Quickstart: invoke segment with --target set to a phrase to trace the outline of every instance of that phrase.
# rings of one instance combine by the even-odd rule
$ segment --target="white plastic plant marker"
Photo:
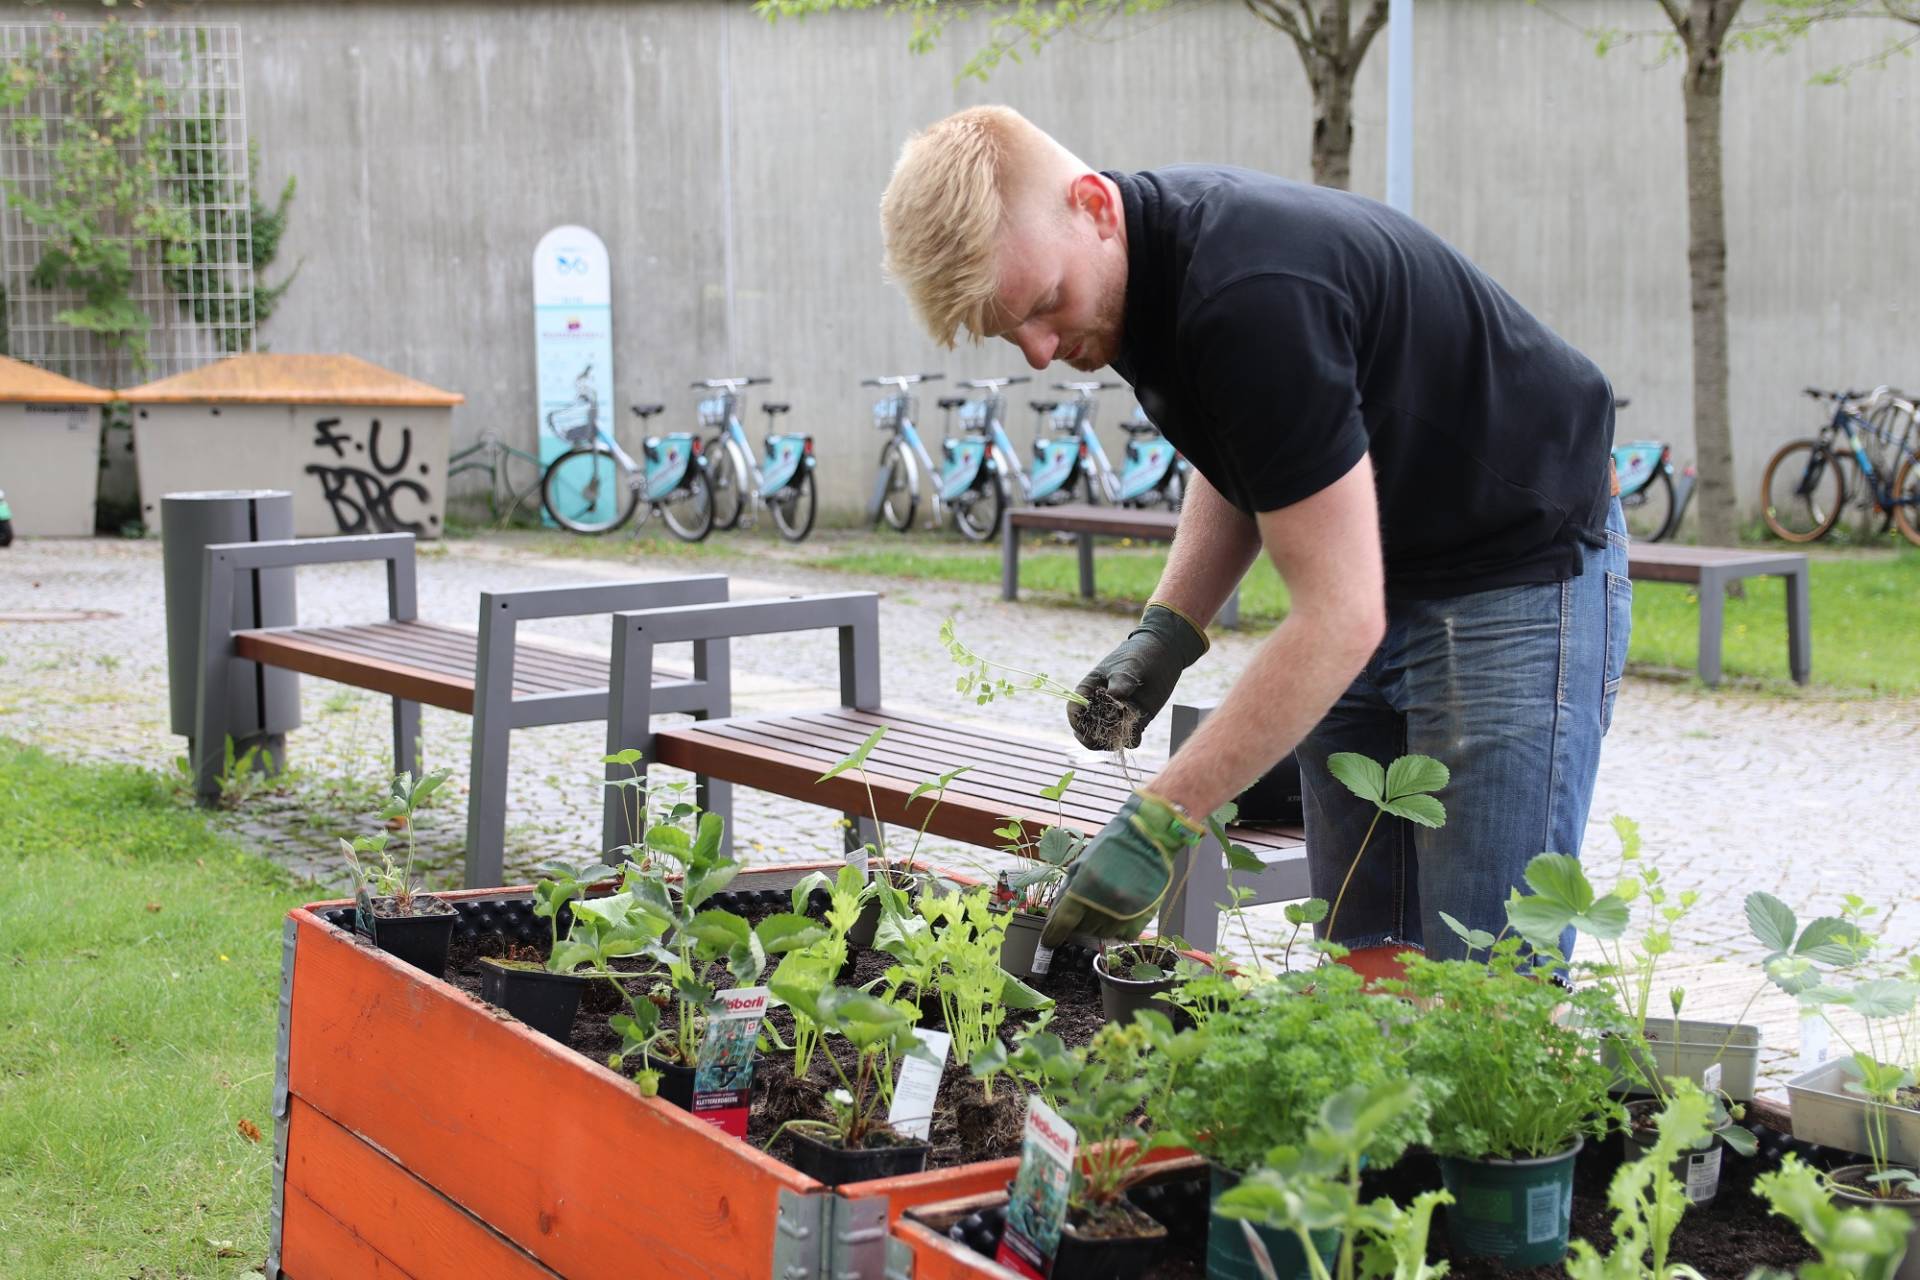
[[[1826,1063],[1830,1048],[1830,1029],[1824,1018],[1816,1012],[1803,1012],[1799,1021],[1800,1043],[1799,1069],[1802,1074]]]
[[[1701,1083],[1704,1090],[1709,1093],[1715,1093],[1721,1089],[1723,1076],[1723,1068],[1721,1063],[1717,1062],[1711,1064],[1703,1071]]]
[[[947,1032],[916,1028],[914,1034],[939,1061],[931,1062],[915,1057],[903,1057],[899,1078],[895,1086],[887,1122],[901,1135],[924,1141],[928,1139],[938,1091],[950,1047],[951,1035]]]

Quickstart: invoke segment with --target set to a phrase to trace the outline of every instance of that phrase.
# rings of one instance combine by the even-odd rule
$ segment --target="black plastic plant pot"
[[[848,941],[851,945],[863,948],[872,948],[880,916],[881,904],[877,896],[865,902],[859,916],[846,935]],[[893,881],[894,885],[907,893],[912,898],[926,878],[918,872],[896,876]]]
[[[1456,1255],[1493,1258],[1508,1266],[1547,1266],[1559,1263],[1567,1253],[1575,1160],[1585,1141],[1578,1137],[1567,1149],[1542,1157],[1511,1159],[1439,1158],[1444,1185],[1455,1201],[1446,1208],[1448,1235]]]
[[[1697,1206],[1711,1203],[1717,1196],[1725,1147],[1721,1133],[1730,1123],[1730,1119],[1692,1150],[1675,1158],[1671,1165],[1672,1174],[1685,1189],[1689,1203]],[[1662,1107],[1656,1099],[1626,1104],[1630,1122],[1623,1134],[1624,1155],[1627,1160],[1636,1160],[1647,1154],[1657,1139],[1655,1120]]]
[[[1001,968],[1012,976],[1024,979],[1034,974],[1034,964],[1046,918],[1042,915],[1017,910],[1010,913],[1000,955]]]
[[[650,1061],[649,1065],[660,1073],[657,1096],[686,1111],[692,1112],[696,1068],[672,1063]]]
[[[1165,1227],[1147,1215],[1123,1203],[1115,1207],[1123,1221],[1092,1226],[1070,1220],[1063,1224],[1049,1276],[1051,1280],[1136,1280],[1155,1261],[1168,1235]]]
[[[444,976],[452,934],[459,917],[454,908],[438,899],[416,898],[415,907],[431,907],[428,911],[417,911],[412,915],[382,915],[378,913],[380,905],[390,903],[387,899],[376,900],[372,923],[374,943],[382,950],[437,979]]]
[[[835,1186],[921,1172],[925,1169],[932,1146],[927,1143],[898,1139],[880,1145],[851,1149],[819,1140],[796,1131],[791,1134],[793,1148],[790,1163],[796,1170],[830,1186]]]
[[[572,1026],[583,991],[592,979],[573,975],[552,973],[542,968],[525,968],[484,957],[480,961],[482,998],[506,1011],[536,1030],[564,1044],[569,1043]]]
[[[1209,1280],[1261,1280],[1261,1273],[1247,1240],[1243,1220],[1209,1212],[1206,1269]],[[1278,1280],[1312,1280],[1313,1269],[1297,1237],[1290,1231],[1257,1226],[1253,1228],[1266,1250]],[[1209,1206],[1241,1180],[1241,1174],[1209,1161]],[[1311,1237],[1324,1267],[1331,1268],[1341,1240],[1339,1232],[1327,1230],[1312,1233]]]
[[[1179,1025],[1181,1012],[1166,1001],[1156,998],[1175,987],[1177,979],[1170,974],[1158,979],[1138,980],[1112,974],[1107,970],[1108,952],[1103,952],[1095,956],[1093,968],[1099,983],[1103,1008],[1108,1021],[1123,1025],[1131,1022],[1135,1011],[1151,1007]],[[1180,956],[1167,948],[1156,952],[1150,950],[1146,953],[1163,961],[1162,968],[1170,971]]]

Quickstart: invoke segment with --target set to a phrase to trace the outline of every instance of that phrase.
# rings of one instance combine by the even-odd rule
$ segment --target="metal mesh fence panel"
[[[155,178],[164,201],[184,212],[192,227],[181,261],[168,262],[157,242],[130,226],[108,226],[108,234],[130,246],[134,270],[128,297],[152,320],[145,367],[102,336],[57,318],[86,301],[79,292],[35,286],[29,279],[47,251],[51,234],[9,198],[0,219],[0,276],[5,277],[8,354],[92,385],[120,388],[186,370],[232,353],[253,350],[255,325],[251,232],[251,197],[240,31],[238,24],[125,24],[141,42],[146,72],[158,82],[163,104],[145,123],[165,139],[165,160]],[[0,103],[0,187],[44,204],[54,194],[61,139],[99,124],[94,102],[43,88],[9,109]],[[0,24],[0,65],[11,70],[105,37],[103,23]],[[35,118],[44,122],[44,131],[20,128]]]

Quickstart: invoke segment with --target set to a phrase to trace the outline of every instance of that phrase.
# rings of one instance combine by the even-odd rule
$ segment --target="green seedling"
[[[398,916],[415,915],[415,899],[424,892],[412,876],[416,852],[414,815],[427,798],[448,780],[451,771],[441,769],[415,779],[411,773],[402,772],[393,779],[387,800],[378,814],[383,823],[401,822],[407,835],[406,861],[397,864],[388,850],[389,834],[385,831],[339,842],[343,856],[356,885],[356,894],[388,898]],[[380,854],[381,865],[370,868],[361,858],[367,854]]]
[[[1359,753],[1343,752],[1331,754],[1326,761],[1329,772],[1359,798],[1375,805],[1375,814],[1335,896],[1323,933],[1332,937],[1347,890],[1382,817],[1394,816],[1431,829],[1445,825],[1444,805],[1430,793],[1446,786],[1451,776],[1446,766],[1433,758],[1417,754],[1400,757],[1383,769],[1378,763]]]
[[[1791,1274],[1798,1280],[1894,1280],[1904,1252],[1908,1249],[1911,1220],[1905,1212],[1886,1207],[1844,1208],[1833,1203],[1827,1179],[1789,1153],[1777,1171],[1760,1175],[1754,1179],[1754,1190],[1767,1200],[1773,1212],[1792,1221],[1818,1256]],[[1788,1273],[1770,1270],[1756,1273],[1750,1280],[1790,1280]]]
[[[891,1096],[891,1061],[910,1056],[932,1062],[937,1060],[913,1032],[917,1011],[907,1002],[884,999],[861,990],[831,985],[821,988],[781,980],[778,976],[770,982],[772,994],[825,1033],[843,1036],[855,1052],[855,1069],[851,1078],[831,1052],[825,1056],[843,1086],[827,1096],[833,1117],[830,1121],[800,1119],[787,1121],[768,1141],[769,1148],[788,1129],[854,1150],[864,1148],[876,1132],[888,1130],[883,1110]]]
[[[1424,1119],[1429,1107],[1419,1083],[1403,1079],[1347,1087],[1327,1098],[1301,1144],[1277,1146],[1258,1169],[1220,1197],[1215,1210],[1222,1215],[1295,1234],[1314,1280],[1353,1280],[1357,1275],[1386,1280],[1436,1280],[1447,1273],[1446,1264],[1429,1264],[1426,1259],[1434,1209],[1453,1202],[1447,1191],[1421,1193],[1405,1208],[1384,1197],[1364,1203],[1359,1195],[1362,1159]],[[1314,1242],[1314,1233],[1339,1232],[1341,1243],[1335,1266],[1329,1270]],[[1275,1273],[1251,1227],[1246,1232],[1265,1278],[1275,1280]]]
[[[1674,1160],[1695,1147],[1709,1135],[1710,1105],[1707,1096],[1688,1080],[1673,1081],[1658,1121],[1657,1139],[1642,1158],[1622,1166],[1610,1182],[1607,1199],[1613,1214],[1613,1248],[1604,1255],[1587,1241],[1573,1240],[1566,1264],[1570,1280],[1703,1280],[1693,1267],[1668,1262],[1672,1237],[1689,1205],[1686,1187],[1674,1176]]]

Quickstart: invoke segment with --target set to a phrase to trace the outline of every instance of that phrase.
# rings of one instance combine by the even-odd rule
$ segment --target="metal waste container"
[[[162,499],[163,561],[171,722],[172,731],[192,741],[196,728],[203,577],[206,547],[213,544],[286,539],[293,537],[293,496],[284,490],[225,490],[166,494]],[[228,707],[237,757],[254,745],[271,754],[276,770],[285,766],[285,733],[299,724],[298,679],[294,672],[247,663],[231,665]],[[235,584],[233,622],[237,628],[291,626],[296,620],[295,580],[292,568],[248,572]]]

